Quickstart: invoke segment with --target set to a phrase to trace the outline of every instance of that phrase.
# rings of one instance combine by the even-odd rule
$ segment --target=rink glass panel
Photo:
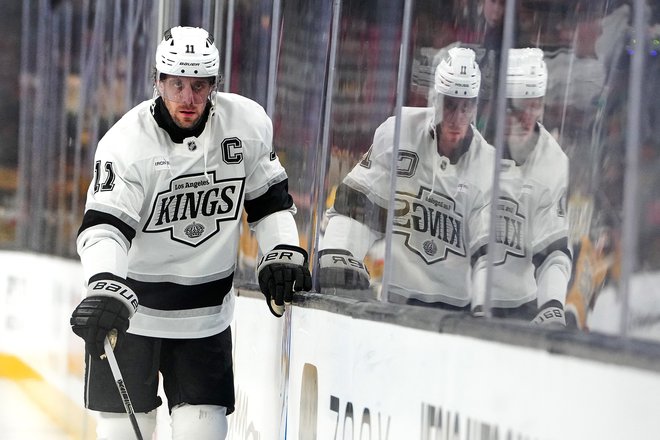
[[[278,60],[276,73],[271,72],[272,15],[277,3],[234,1],[231,16],[228,2],[172,1],[158,24],[158,9],[146,1],[46,2],[33,0],[22,2],[23,31],[21,35],[19,110],[14,123],[18,126],[18,146],[6,145],[4,150],[17,149],[18,166],[14,168],[10,157],[3,169],[3,185],[0,238],[3,247],[75,258],[75,238],[82,214],[85,194],[91,175],[93,154],[98,139],[126,110],[152,95],[151,68],[159,31],[175,24],[207,26],[216,36],[227,78],[222,90],[244,94],[262,104],[273,117],[275,150],[289,173],[290,189],[299,211],[296,216],[302,243],[313,258],[324,229],[324,213],[332,201],[334,189],[368,150],[375,128],[388,117],[395,115],[404,1],[280,2]],[[543,48],[549,76],[542,121],[571,161],[566,206],[574,262],[567,298],[581,330],[657,339],[659,247],[657,186],[658,142],[658,5],[641,2],[548,2],[524,0],[516,3],[513,46]],[[498,34],[486,30],[483,2],[413,1],[403,105],[426,106],[437,51],[456,41],[474,48],[487,62],[482,65],[482,88],[475,125],[491,143],[505,116],[492,113],[496,87],[497,61]],[[253,282],[256,244],[250,234],[243,234],[237,282]],[[384,243],[376,245],[367,260],[377,293],[383,269]],[[635,36],[643,36],[641,74],[634,74]],[[336,6],[338,10],[335,59],[330,60]],[[635,25],[634,12],[643,6],[643,25]],[[631,178],[632,157],[638,162]],[[274,91],[269,84],[275,73]],[[636,77],[639,96],[634,94]]]
[[[569,159],[569,182],[567,200],[570,246],[573,256],[573,268],[567,291],[566,307],[567,317],[581,330],[657,339],[658,287],[654,281],[658,265],[657,246],[657,229],[653,206],[658,194],[651,183],[658,170],[653,168],[659,145],[652,134],[656,129],[657,100],[654,95],[657,72],[656,59],[657,39],[653,35],[652,24],[657,22],[657,11],[645,5],[641,11],[644,23],[637,29],[634,14],[645,2],[558,2],[547,9],[534,2],[523,2],[517,12],[519,26],[513,35],[517,47],[537,46],[544,50],[549,77],[542,123],[555,138]],[[644,35],[642,63],[634,67],[635,35]]]
[[[379,0],[370,2],[354,1],[335,1],[333,11],[333,28],[329,50],[328,84],[325,94],[324,123],[319,150],[321,161],[317,176],[318,194],[314,209],[321,214],[314,218],[317,232],[314,237],[316,250],[324,238],[328,220],[328,210],[334,206],[338,188],[353,168],[360,168],[369,152],[375,129],[388,117],[394,114],[399,64],[403,3],[399,1]],[[360,291],[324,286],[321,291],[326,294],[364,298],[376,298],[382,276],[383,258],[379,251],[385,243],[381,239],[367,254],[364,261],[373,281],[371,290]],[[374,223],[381,213],[365,209],[363,222]]]
[[[657,214],[655,185],[657,165],[656,81],[658,40],[649,24],[657,22],[657,8],[645,8],[644,13],[645,26],[636,32],[633,26],[633,9],[630,5],[614,2],[551,2],[523,1],[516,4],[511,47],[538,47],[542,49],[548,69],[548,82],[541,122],[559,144],[569,160],[569,181],[564,208],[569,226],[569,248],[574,258],[566,302],[576,329],[650,337],[659,309],[654,274],[658,265]],[[506,123],[505,114],[496,114],[498,75],[502,49],[502,32],[491,29],[487,22],[483,3],[466,6],[461,2],[415,2],[410,51],[410,72],[406,102],[407,106],[426,106],[433,73],[442,49],[455,44],[474,49],[481,67],[482,83],[475,125],[489,143],[495,146],[497,127]],[[626,150],[635,147],[627,133],[629,124],[633,130],[640,130],[639,150],[638,191],[630,193],[639,199],[629,205],[624,204],[624,183],[630,160],[626,160]],[[646,37],[640,102],[630,101],[631,63],[635,33]],[[488,231],[494,237],[495,254],[502,253],[502,230]],[[629,276],[622,277],[622,255],[633,260]],[[538,229],[538,223],[523,225],[522,232]],[[629,121],[629,115],[638,106],[640,118]],[[398,188],[402,188],[407,177],[399,177]],[[492,281],[489,277],[486,292],[491,295]],[[627,243],[623,242],[624,228],[628,228]],[[438,250],[429,244],[426,253]],[[420,243],[418,255],[426,252]],[[397,255],[393,255],[392,264],[395,268]],[[522,282],[512,277],[511,284]]]
[[[610,129],[615,125],[625,125],[626,101],[611,84],[620,69],[616,67],[624,53],[621,47],[625,35],[612,35],[613,30],[604,28],[603,21],[614,11],[603,2],[586,2],[573,5],[568,3],[543,11],[530,5],[520,10],[519,17],[535,25],[521,26],[516,31],[516,43],[527,45],[537,43],[544,50],[548,73],[548,86],[542,123],[558,142],[569,159],[569,191],[567,197],[567,213],[569,220],[569,240],[573,258],[573,269],[567,292],[566,304],[567,320],[583,330],[589,329],[592,311],[604,290],[617,287],[620,265],[617,257],[621,249],[621,234],[622,182],[607,171],[612,158],[624,159],[621,154],[625,149],[625,139]],[[607,108],[613,99],[619,99],[617,114],[608,113]],[[621,313],[621,308],[617,307],[608,311],[609,319]],[[606,42],[611,37],[616,41]]]
[[[484,18],[481,2],[414,1],[411,13],[405,87],[401,92],[404,96],[399,139],[395,134],[393,142],[398,149],[397,169],[391,174],[396,183],[393,204],[391,247],[383,246],[378,250],[382,258],[390,255],[391,261],[384,261],[384,268],[390,275],[382,289],[381,299],[399,304],[415,304],[421,307],[440,300],[434,293],[450,294],[459,284],[465,292],[469,291],[468,274],[460,261],[470,261],[470,247],[465,234],[469,217],[462,206],[465,202],[464,194],[452,191],[448,193],[440,187],[453,180],[452,165],[435,153],[440,132],[435,130],[437,120],[434,109],[437,101],[434,80],[435,69],[451,47],[466,47],[475,51],[475,62],[490,66],[481,70],[482,86],[479,99],[470,100],[474,106],[472,122],[476,127],[495,126],[494,118],[487,112],[495,82],[493,76],[492,46],[500,42],[501,35],[489,31]],[[482,232],[488,234],[487,221]],[[483,205],[489,204],[489,198],[484,198]]]
[[[289,181],[289,191],[293,198],[297,211],[295,218],[299,232],[301,246],[311,252],[313,232],[313,202],[316,196],[314,178],[316,172],[322,116],[324,82],[327,66],[326,55],[332,8],[325,2],[317,1],[311,2],[283,1],[275,3],[270,7],[257,8],[240,5],[249,16],[235,31],[244,33],[242,42],[234,44],[234,57],[253,57],[254,63],[245,65],[247,76],[237,73],[237,66],[232,66],[232,91],[251,89],[255,92],[252,98],[260,102],[271,116],[273,123],[273,146],[279,160],[286,169]],[[238,283],[256,284],[255,268],[259,250],[254,234],[250,232],[244,217],[237,274]],[[272,24],[275,30],[277,62],[269,60]],[[263,56],[247,55],[258,47]],[[252,76],[258,64],[263,75]],[[265,28],[258,33],[254,26]],[[268,89],[270,83],[274,84],[274,90]],[[278,23],[271,24],[278,17]],[[274,82],[270,75],[275,75]]]

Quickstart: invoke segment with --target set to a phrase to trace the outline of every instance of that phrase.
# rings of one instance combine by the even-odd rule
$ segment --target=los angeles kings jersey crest
[[[172,180],[168,189],[157,194],[154,200],[151,212],[143,228],[144,233],[155,233],[169,231],[172,240],[195,247],[203,243],[220,231],[222,223],[234,221],[238,219],[245,181],[237,178],[217,180],[215,170],[206,175],[202,173],[194,175],[182,176]]]
[[[451,254],[464,258],[467,254],[464,230],[464,217],[455,200],[438,192],[432,192],[431,188],[420,187],[417,194],[408,193],[401,191],[397,191],[395,199],[394,226],[394,233],[402,235],[407,249],[416,254],[427,264],[432,264],[446,259]]]
[[[390,291],[409,297],[429,302],[441,301],[458,306],[465,306],[470,300],[471,265],[487,243],[488,237],[490,191],[494,156],[494,150],[473,127],[472,140],[459,157],[452,160],[438,154],[433,122],[434,112],[432,108],[403,107],[402,112],[400,143],[398,154],[392,247],[393,262]],[[378,128],[370,151],[345,179],[344,183],[383,208],[388,208],[395,120],[392,116]]]

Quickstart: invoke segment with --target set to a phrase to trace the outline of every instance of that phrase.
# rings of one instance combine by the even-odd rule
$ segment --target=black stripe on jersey
[[[118,229],[130,244],[135,236],[136,234],[136,230],[118,218],[110,214],[95,210],[87,210],[83,217],[82,223],[77,234],[79,235],[85,230],[94,226],[106,224],[113,226]]]
[[[387,210],[374,203],[363,193],[354,189],[343,183],[338,186],[335,197],[334,208],[338,213],[349,217],[368,226],[374,230],[382,233],[386,233],[386,228]]]
[[[543,250],[533,256],[532,261],[535,267],[536,271],[543,263],[553,252],[557,251],[565,253],[569,259],[572,259],[571,253],[568,247],[568,240],[567,236],[557,240],[549,245]]]
[[[128,278],[126,284],[131,287],[138,297],[139,304],[153,309],[162,310],[183,310],[216,306],[222,304],[225,297],[232,287],[233,279],[233,274],[223,279],[195,285],[185,285],[169,282],[143,282]]]
[[[291,196],[288,192],[288,178],[283,181],[273,185],[263,195],[251,200],[245,200],[244,205],[247,216],[248,223],[256,222],[269,215],[276,212],[286,210],[293,206],[293,200]]]
[[[486,244],[477,249],[471,257],[471,266],[474,266],[477,261],[483,256],[487,255],[487,251],[488,245]]]

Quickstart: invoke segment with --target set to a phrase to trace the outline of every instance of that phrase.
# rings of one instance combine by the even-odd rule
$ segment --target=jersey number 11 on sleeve
[[[104,168],[106,176],[102,183],[100,183],[102,179],[101,175],[103,171],[101,168],[101,161],[96,161],[94,169],[94,193],[101,191],[111,191],[114,187],[115,175],[113,163],[109,161],[105,162]]]

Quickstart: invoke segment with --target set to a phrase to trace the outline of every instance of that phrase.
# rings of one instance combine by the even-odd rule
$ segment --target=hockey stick
[[[282,376],[280,384],[280,402],[281,406],[279,439],[286,439],[288,428],[288,419],[287,415],[288,405],[288,398],[291,342],[291,325],[292,305],[287,303],[284,314],[283,330],[282,337],[281,370]]]
[[[104,347],[105,353],[121,398],[127,414],[129,418],[136,436],[137,440],[143,440],[143,439],[126,387],[113,351],[114,342],[116,342],[116,330],[113,329],[106,337],[104,343]]]

